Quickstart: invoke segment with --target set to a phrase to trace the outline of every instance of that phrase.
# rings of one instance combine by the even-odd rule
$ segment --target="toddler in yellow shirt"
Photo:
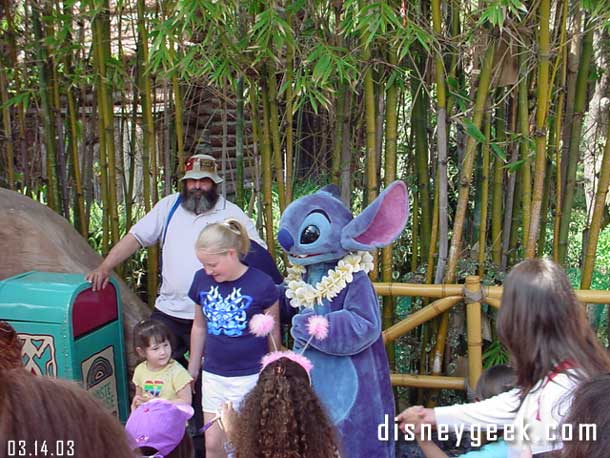
[[[134,344],[137,354],[145,360],[136,367],[132,380],[136,388],[136,392],[131,407],[133,411],[142,404],[156,398],[164,399],[172,402],[190,405],[192,400],[191,384],[192,378],[187,370],[171,357],[172,352],[171,343],[171,334],[167,327],[161,322],[149,319],[141,321],[134,329]]]

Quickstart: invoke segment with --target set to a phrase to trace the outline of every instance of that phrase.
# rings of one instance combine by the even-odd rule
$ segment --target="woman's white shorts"
[[[250,390],[256,385],[259,374],[255,374],[243,376],[227,377],[202,371],[202,411],[208,413],[216,413],[221,411],[222,407],[226,401],[231,401],[235,409],[238,409],[241,401]]]

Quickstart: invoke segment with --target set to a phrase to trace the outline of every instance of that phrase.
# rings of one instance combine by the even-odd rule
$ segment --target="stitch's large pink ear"
[[[343,228],[341,239],[342,248],[349,251],[358,250],[369,250],[373,248],[379,248],[387,245],[397,238],[405,227],[409,214],[408,195],[406,185],[401,181],[395,181],[388,186],[366,209]]]

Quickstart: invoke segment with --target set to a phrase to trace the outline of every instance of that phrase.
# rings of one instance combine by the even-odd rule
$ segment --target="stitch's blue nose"
[[[287,251],[291,249],[294,244],[294,240],[290,234],[286,229],[282,228],[278,233],[278,240],[281,246]]]

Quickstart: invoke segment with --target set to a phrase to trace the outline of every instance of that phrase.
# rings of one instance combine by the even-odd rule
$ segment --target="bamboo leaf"
[[[486,139],[484,135],[479,128],[475,126],[473,122],[468,118],[463,119],[463,123],[465,126],[466,133],[480,143],[485,143]]]
[[[492,151],[496,156],[499,159],[504,162],[506,162],[506,154],[503,148],[502,148],[496,143],[490,143],[490,148],[491,146]]]
[[[317,62],[313,70],[313,79],[319,81],[323,81],[327,79],[331,71],[331,63],[329,55],[323,55]]]
[[[0,108],[4,109],[5,108],[15,106],[22,104],[25,110],[28,108],[31,95],[31,92],[24,92],[14,96],[7,100],[5,104],[0,105]]]
[[[520,159],[509,163],[502,167],[508,170],[509,172],[513,173],[519,170],[521,167],[526,161],[525,159]]]

